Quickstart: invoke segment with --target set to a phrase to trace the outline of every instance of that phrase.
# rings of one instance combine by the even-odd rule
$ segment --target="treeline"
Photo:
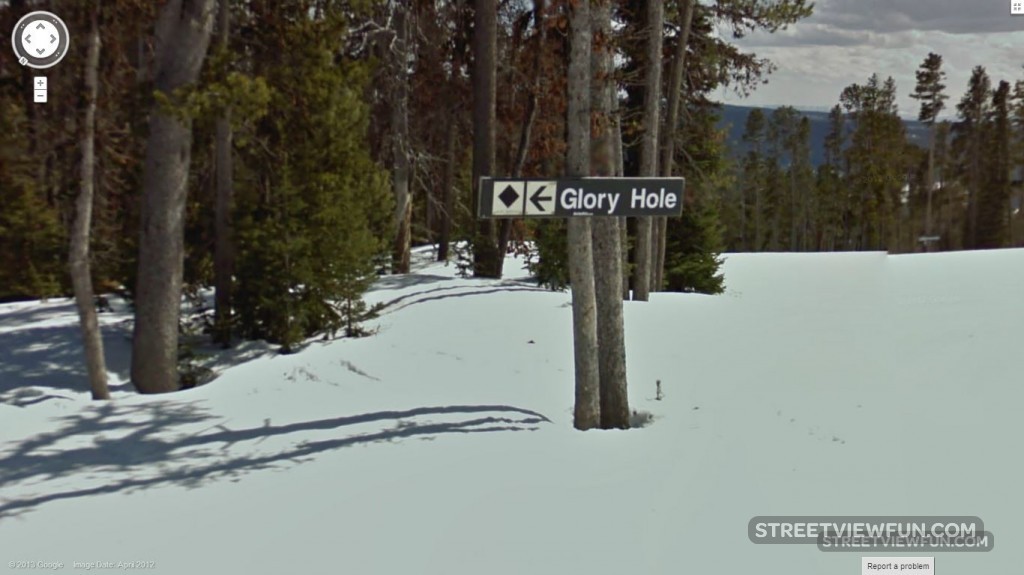
[[[727,229],[726,243],[730,251],[811,251],[886,250],[899,253],[942,250],[985,249],[1018,246],[1024,241],[1024,219],[1020,215],[1024,200],[1019,174],[1024,164],[1024,80],[994,84],[983,66],[974,68],[966,91],[953,108],[950,103],[940,54],[929,54],[917,71],[917,83],[911,96],[920,102],[918,118],[928,129],[929,142],[924,148],[911,142],[899,114],[895,81],[873,75],[864,83],[847,86],[829,116],[829,131],[824,143],[824,162],[818,169],[811,165],[809,120],[789,106],[770,111],[753,110],[747,118],[742,140],[743,149],[734,171],[736,183],[725,191],[722,217]]]
[[[18,65],[6,50],[0,56],[0,300],[76,294],[87,342],[98,343],[92,292],[122,291],[134,304],[132,381],[141,392],[171,391],[180,387],[180,297],[214,287],[215,303],[207,334],[225,346],[243,337],[265,339],[290,352],[312,335],[358,334],[370,313],[360,297],[378,274],[408,272],[411,246],[436,243],[438,260],[452,260],[480,277],[500,277],[506,252],[540,247],[531,255],[543,282],[567,281],[564,224],[476,220],[473,185],[481,175],[553,176],[567,173],[569,28],[576,0],[501,2],[494,0],[122,0],[102,2],[0,0],[0,28],[9,29],[29,10],[51,10],[63,18],[79,46],[49,71],[49,103],[33,105],[28,87],[35,71]],[[614,222],[626,241],[625,279],[641,297],[660,289],[720,292],[721,196],[731,181],[727,153],[709,94],[726,85],[740,92],[752,90],[773,69],[770,62],[739,49],[716,31],[779,30],[811,14],[805,0],[763,1],[617,0],[593,3],[594,24],[592,73],[601,79],[592,103],[594,134],[603,134],[591,174],[686,176],[687,202],[682,219]],[[92,375],[104,373],[101,348],[86,344]]]

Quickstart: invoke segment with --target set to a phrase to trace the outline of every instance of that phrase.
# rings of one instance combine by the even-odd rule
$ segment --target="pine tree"
[[[933,229],[933,199],[935,171],[936,125],[937,119],[945,107],[945,101],[949,98],[944,92],[946,87],[943,83],[946,73],[941,69],[942,63],[942,56],[930,52],[916,73],[917,84],[911,97],[920,102],[920,110],[917,119],[929,127],[929,151],[928,162],[924,184],[927,196],[927,201],[925,225],[925,235],[931,236]]]
[[[661,84],[663,57],[663,20],[664,6],[662,0],[645,0],[645,8],[643,20],[646,52],[644,59],[644,94],[639,176],[644,177],[655,177],[658,173],[658,131],[660,120]],[[636,220],[635,255],[633,290],[634,299],[640,301],[648,301],[651,287],[652,271],[652,241],[653,219],[649,217],[641,217]]]
[[[829,130],[826,136],[824,146],[824,163],[819,168],[815,186],[817,209],[814,214],[817,221],[818,236],[816,240],[816,249],[830,251],[841,249],[848,245],[849,231],[847,225],[848,193],[844,185],[843,151],[846,144],[846,119],[840,105],[835,105],[829,113]]]
[[[721,253],[724,249],[724,231],[720,222],[720,199],[724,191],[735,185],[730,179],[730,167],[725,146],[724,134],[716,128],[718,117],[712,108],[703,108],[703,104],[691,104],[688,115],[692,118],[678,151],[689,160],[683,164],[683,175],[687,182],[687,201],[680,218],[670,218],[667,226],[666,251],[666,287],[668,291],[716,294],[724,292],[724,277],[721,272]]]
[[[957,151],[959,170],[963,177],[968,196],[967,213],[964,224],[964,246],[969,249],[975,249],[978,245],[979,206],[983,185],[985,125],[990,113],[991,82],[984,66],[976,66],[972,72],[967,90],[957,107],[960,121],[955,127],[954,145]]]
[[[473,5],[474,23],[472,40],[474,57],[472,70],[473,94],[473,188],[475,192],[482,177],[495,175],[496,161],[496,126],[497,18],[497,0],[475,0]],[[493,220],[482,220],[477,223],[477,228],[473,240],[474,274],[479,277],[501,278],[505,254],[499,252],[497,232]]]
[[[1018,175],[1024,164],[1024,80],[1018,80],[1014,85],[1011,101],[1011,130],[1012,134],[1010,150],[1011,158],[1011,166],[1015,168]],[[1024,221],[1020,214],[1024,212],[1024,187],[1016,181],[1017,192],[1016,209],[1015,213],[1011,214],[1009,235],[1010,245],[1014,246],[1018,245],[1018,222]]]
[[[601,423],[600,385],[592,236],[589,218],[570,218],[567,224],[569,276],[573,286],[572,295],[575,384],[574,426],[579,431],[599,427]],[[585,176],[590,174],[591,132],[591,53],[593,41],[589,0],[581,0],[567,7],[570,49],[567,73],[568,79],[566,172],[572,176]]]
[[[844,153],[849,189],[855,191],[850,201],[853,226],[851,242],[854,249],[884,250],[892,246],[895,250],[897,208],[905,181],[905,129],[896,106],[896,87],[891,77],[882,83],[877,74],[871,76],[866,84],[848,86],[841,95],[841,102],[854,126],[849,144]]]
[[[757,107],[748,114],[742,140],[747,149],[743,159],[740,178],[741,186],[741,241],[744,249],[752,251],[760,251],[764,246],[764,198],[767,186],[767,175],[765,151],[766,135],[766,119],[763,111]],[[748,219],[753,222],[748,224]]]
[[[1010,139],[1011,135],[1009,102],[1011,89],[1008,82],[1002,81],[993,93],[990,110],[985,122],[984,135],[984,185],[979,199],[977,223],[977,249],[991,249],[1004,247],[1006,243],[1007,219],[1009,208],[1011,155],[1010,150]]]
[[[342,15],[329,12],[319,19],[289,18],[277,8],[275,26],[264,25],[257,29],[266,36],[253,41],[267,52],[254,55],[271,89],[270,108],[277,111],[261,120],[252,141],[241,149],[247,185],[239,187],[237,311],[243,336],[280,343],[284,352],[292,351],[306,338],[321,332],[330,337],[340,330],[357,336],[366,311],[360,297],[375,277],[374,256],[385,248],[384,238],[393,238],[392,205],[388,196],[386,174],[372,161],[364,144],[368,126],[368,107],[362,99],[369,77],[369,66],[337,57],[339,46],[346,36]],[[274,18],[270,13],[256,16]],[[282,41],[288,49],[275,45]]]
[[[60,225],[57,211],[48,203],[38,187],[35,159],[28,152],[24,144],[28,140],[29,128],[23,105],[0,97],[0,199],[4,205],[0,212],[0,300],[32,298],[54,296],[61,292],[64,256],[64,233]]]

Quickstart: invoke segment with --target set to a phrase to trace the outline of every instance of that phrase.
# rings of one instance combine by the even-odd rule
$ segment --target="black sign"
[[[545,179],[482,178],[479,187],[479,218],[499,218],[597,216],[624,217],[659,216],[678,216],[682,213],[684,182],[683,178],[578,178],[553,180]]]

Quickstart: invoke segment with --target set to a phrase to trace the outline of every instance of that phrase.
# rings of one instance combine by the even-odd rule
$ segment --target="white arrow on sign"
[[[526,199],[525,186],[523,181],[505,181],[497,180],[493,182],[492,211],[492,216],[522,216],[524,212],[524,206]]]
[[[546,215],[554,214],[555,208],[555,199],[557,192],[557,181],[528,181],[526,186],[525,195],[526,201],[525,210],[525,214],[529,216]]]

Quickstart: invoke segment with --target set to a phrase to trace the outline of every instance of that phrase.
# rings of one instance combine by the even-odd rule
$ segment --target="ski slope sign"
[[[482,219],[499,218],[532,218],[588,216],[626,217],[661,216],[678,216],[682,213],[684,185],[684,178],[585,178],[553,179],[485,178],[480,179],[478,203],[478,217]]]

